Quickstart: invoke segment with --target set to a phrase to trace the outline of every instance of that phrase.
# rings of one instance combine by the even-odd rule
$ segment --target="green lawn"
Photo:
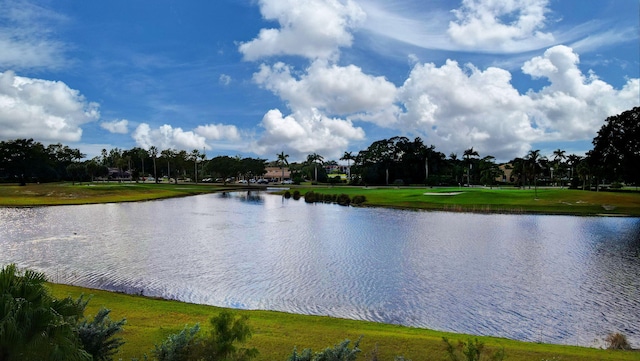
[[[214,192],[222,189],[222,187],[205,184],[185,184],[121,183],[113,182],[111,183],[87,183],[79,184],[63,183],[29,184],[25,186],[11,185],[0,185],[0,206],[31,206],[66,205],[140,201],[185,196]]]
[[[522,213],[565,214],[588,215],[617,215],[640,216],[640,192],[628,191],[608,192],[597,192],[554,188],[550,189],[527,189],[505,188],[501,189],[475,188],[423,188],[355,187],[309,187],[301,186],[298,190],[303,194],[309,190],[319,193],[339,194],[344,193],[351,196],[362,195],[366,197],[366,206],[394,207],[412,209],[485,212]]]
[[[366,354],[371,352],[377,345],[379,360],[391,360],[399,354],[414,361],[431,360],[445,360],[446,355],[442,335],[455,342],[468,340],[472,336],[444,333],[430,330],[360,321],[347,320],[327,317],[298,315],[279,312],[237,310],[233,312],[247,315],[254,334],[248,346],[255,347],[261,352],[257,360],[280,360],[285,361],[295,346],[300,350],[309,347],[317,351],[338,343],[347,338],[353,340],[363,336],[360,347],[364,351],[359,360],[369,360]],[[52,292],[57,297],[93,295],[85,315],[94,315],[101,306],[111,309],[111,319],[128,318],[122,337],[126,343],[117,357],[126,360],[148,353],[168,335],[181,330],[184,326],[199,323],[206,330],[210,317],[220,312],[221,308],[162,300],[56,284],[51,284]],[[504,349],[508,360],[554,360],[571,361],[608,360],[640,360],[640,352],[609,351],[591,348],[520,342],[511,340],[487,337],[477,337],[491,350]]]
[[[391,207],[410,209],[482,212],[525,213],[592,215],[613,215],[640,216],[640,192],[635,191],[599,192],[562,189],[517,189],[512,187],[500,189],[475,188],[436,188],[416,187],[398,188],[392,187],[300,186],[292,188],[298,190],[303,194],[310,189],[320,193],[347,194],[351,196],[364,195],[367,200],[365,206]],[[227,190],[240,189],[237,185],[186,184],[120,183],[96,183],[88,184],[53,183],[49,184],[32,184],[22,187],[15,185],[0,185],[0,206],[37,206],[139,201],[192,195]]]

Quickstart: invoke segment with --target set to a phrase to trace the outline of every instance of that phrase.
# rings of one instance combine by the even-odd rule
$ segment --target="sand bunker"
[[[429,192],[425,193],[424,194],[424,195],[435,196],[453,196],[458,195],[463,193],[465,192],[430,192],[432,193]]]

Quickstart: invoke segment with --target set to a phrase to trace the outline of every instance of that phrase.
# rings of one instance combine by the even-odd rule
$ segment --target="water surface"
[[[491,215],[345,207],[286,200],[279,196],[246,192],[207,195],[147,202],[77,206],[0,209],[0,264],[13,263],[45,272],[53,281],[234,308],[263,309],[377,321],[465,333],[500,336],[528,341],[595,346],[610,332],[623,332],[636,347],[640,346],[640,219],[525,215]]]

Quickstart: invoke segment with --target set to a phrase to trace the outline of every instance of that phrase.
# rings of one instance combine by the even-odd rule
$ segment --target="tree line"
[[[532,150],[503,164],[497,164],[493,155],[481,155],[472,146],[460,154],[452,153],[447,156],[432,145],[426,145],[419,136],[413,140],[400,136],[375,141],[365,149],[358,152],[345,152],[339,160],[346,161],[347,180],[352,184],[365,185],[480,185],[514,184],[523,187],[535,187],[539,185],[551,185],[590,189],[605,183],[615,187],[624,184],[637,186],[640,181],[640,127],[639,120],[640,106],[608,118],[593,140],[593,149],[581,156],[557,149],[548,157],[541,154],[539,150]],[[289,155],[281,151],[272,162],[266,159],[220,156],[207,160],[205,153],[195,149],[190,151],[171,149],[160,150],[154,146],[147,149],[137,147],[127,150],[118,149],[102,150],[101,155],[89,160],[82,161],[86,156],[79,151],[60,144],[46,146],[29,138],[0,142],[0,182],[44,182],[64,180],[134,180],[167,178],[176,182],[180,178],[196,182],[205,178],[259,178],[265,175],[267,166],[280,167],[283,179],[285,167],[290,171],[292,181],[333,182],[343,181],[334,173],[344,173],[336,160],[328,160],[316,153],[309,154],[303,162],[288,162]]]

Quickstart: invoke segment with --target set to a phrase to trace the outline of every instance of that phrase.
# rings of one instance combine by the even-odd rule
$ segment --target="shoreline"
[[[368,321],[348,319],[326,316],[297,314],[279,311],[237,309],[184,302],[175,300],[116,292],[57,283],[48,283],[55,297],[67,297],[92,296],[86,314],[94,314],[101,306],[112,310],[111,319],[127,318],[124,347],[117,357],[128,359],[141,356],[143,352],[148,352],[170,332],[178,332],[186,325],[200,324],[207,328],[209,317],[225,309],[237,314],[248,316],[254,336],[247,346],[257,347],[260,352],[257,360],[285,360],[290,354],[294,347],[301,349],[309,347],[316,351],[338,343],[347,338],[353,340],[363,337],[361,345],[364,355],[375,347],[379,348],[381,359],[386,360],[401,355],[414,361],[440,359],[446,356],[441,337],[446,337],[455,342],[476,339],[484,342],[489,350],[504,349],[509,360],[536,360],[551,359],[574,360],[635,360],[640,355],[639,351],[612,351],[593,347],[522,341],[492,336],[480,336]],[[425,358],[425,351],[432,353]]]
[[[13,185],[0,185],[0,208],[117,203],[158,200],[229,191],[250,191],[255,190],[281,194],[287,190],[298,190],[303,196],[306,191],[312,190],[317,193],[330,194],[365,195],[367,201],[358,207],[377,207],[408,210],[414,210],[493,214],[516,214],[557,215],[599,217],[640,217],[640,192],[633,191],[615,192],[596,192],[549,188],[535,190],[509,189],[491,189],[476,187],[461,190],[456,187],[433,188],[429,187],[398,187],[314,186],[260,186],[182,183],[177,184],[131,183],[86,183],[73,185],[68,183],[30,184],[24,187]]]

